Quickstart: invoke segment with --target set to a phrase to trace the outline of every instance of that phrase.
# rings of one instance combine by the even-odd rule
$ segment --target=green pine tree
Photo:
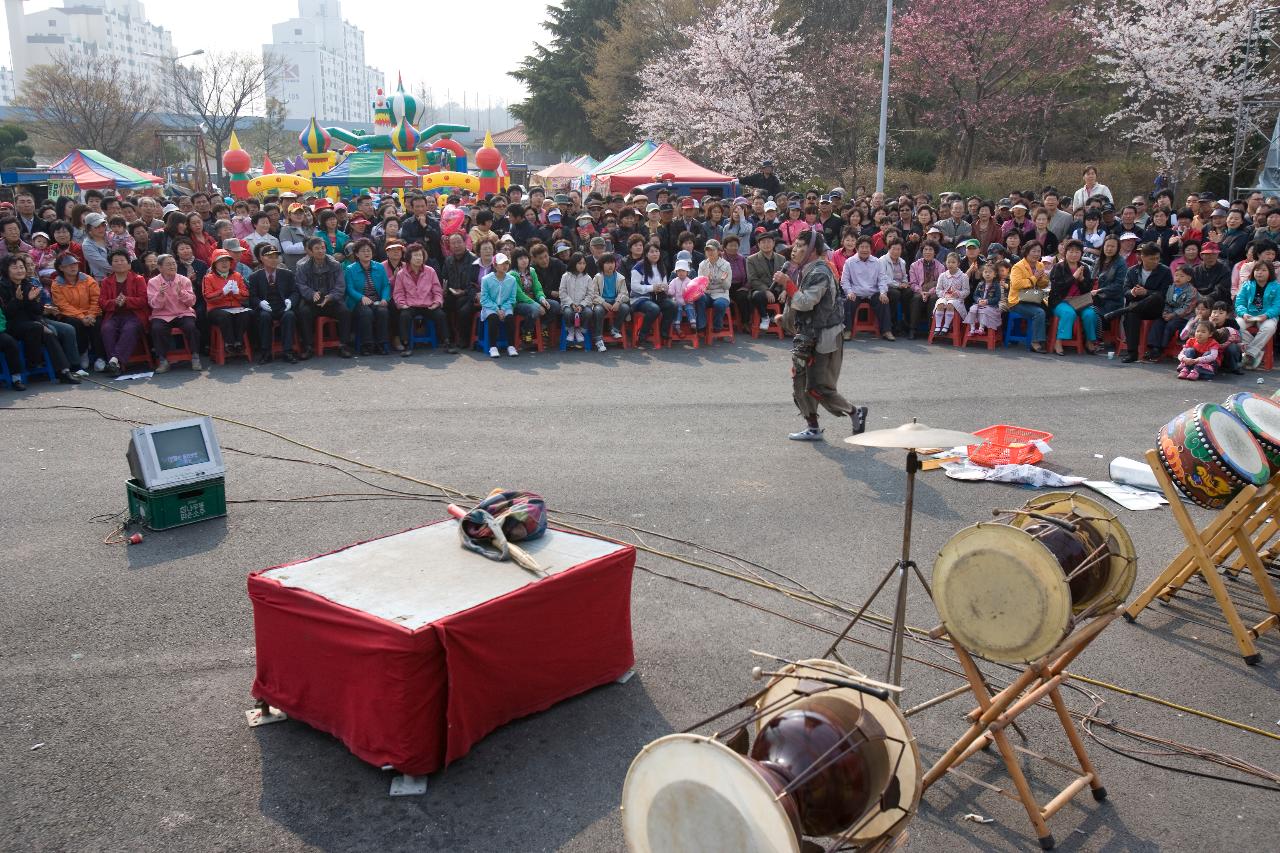
[[[590,152],[598,156],[606,155],[605,146],[592,132],[584,106],[589,95],[586,77],[591,72],[595,57],[594,47],[601,34],[602,25],[616,20],[619,0],[561,0],[561,5],[548,7],[549,20],[545,25],[552,36],[549,45],[538,45],[512,75],[527,86],[529,94],[523,102],[512,105],[511,111],[524,125],[531,142],[557,152],[568,153]]]

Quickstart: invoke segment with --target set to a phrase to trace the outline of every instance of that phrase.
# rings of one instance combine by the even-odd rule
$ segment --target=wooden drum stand
[[[1146,459],[1169,502],[1171,510],[1188,544],[1146,590],[1141,593],[1123,613],[1130,623],[1157,598],[1168,603],[1194,575],[1200,575],[1210,589],[1228,624],[1245,663],[1255,666],[1261,658],[1254,641],[1264,632],[1280,628],[1280,597],[1275,590],[1259,552],[1280,529],[1280,476],[1274,477],[1262,487],[1247,486],[1232,499],[1202,531],[1197,529],[1155,450],[1148,450]],[[1233,560],[1235,564],[1226,570],[1234,577],[1244,568],[1248,569],[1261,593],[1269,615],[1251,628],[1244,623],[1219,572],[1219,567]]]
[[[1041,660],[1029,664],[1012,684],[994,695],[990,692],[972,655],[940,626],[930,634],[936,638],[947,637],[970,683],[966,689],[976,699],[978,707],[967,715],[971,723],[969,729],[926,773],[923,784],[926,791],[949,771],[1022,804],[1035,830],[1042,850],[1052,850],[1056,841],[1045,822],[1087,787],[1096,801],[1105,800],[1107,792],[1090,760],[1081,737],[1060,694],[1060,688],[1069,677],[1065,669],[1122,611],[1118,608],[1090,621]],[[1012,743],[1004,730],[1015,724],[1016,718],[1046,697],[1051,702],[1079,765],[1077,769]],[[1037,802],[1019,762],[1018,752],[1041,760],[1073,774],[1074,779],[1043,807]],[[988,748],[992,743],[996,745],[1015,788],[1015,794],[958,771],[958,766],[977,752]],[[919,706],[907,715],[930,705],[932,701]],[[937,702],[953,695],[943,694]]]

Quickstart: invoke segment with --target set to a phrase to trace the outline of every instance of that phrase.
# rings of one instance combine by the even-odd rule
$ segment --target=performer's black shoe
[[[852,435],[859,435],[865,431],[867,417],[869,410],[865,405],[860,407],[856,407],[851,411],[850,416],[852,423]]]

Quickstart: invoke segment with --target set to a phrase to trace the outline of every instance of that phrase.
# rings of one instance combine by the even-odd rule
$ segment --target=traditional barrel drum
[[[1162,463],[1173,482],[1181,492],[1198,505],[1211,509],[1220,509],[1246,486],[1261,486],[1269,479],[1271,467],[1262,447],[1246,425],[1226,407],[1206,402],[1180,414],[1159,430],[1157,438],[1157,450]]]
[[[915,741],[904,717],[893,704],[845,687],[833,687],[812,677],[862,678],[856,671],[830,660],[812,660],[786,666],[754,703],[755,740],[745,754],[713,737],[685,733],[666,736],[648,744],[634,760],[624,783],[622,806],[624,837],[631,853],[800,853],[804,836],[833,837],[859,846],[898,835],[917,810],[923,777]]]
[[[948,633],[968,651],[998,662],[1022,663],[1038,660],[1059,645],[1080,621],[1105,613],[1124,602],[1136,578],[1136,553],[1132,541],[1114,514],[1093,499],[1076,493],[1053,492],[1034,499],[996,521],[980,523],[961,530],[945,544],[935,564],[932,577],[934,602]]]

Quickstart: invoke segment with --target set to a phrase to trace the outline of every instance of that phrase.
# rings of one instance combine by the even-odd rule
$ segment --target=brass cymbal
[[[872,431],[845,438],[844,442],[852,445],[868,447],[913,449],[926,448],[948,448],[960,445],[982,444],[983,439],[970,433],[947,429],[930,427],[913,420],[912,422],[893,428]]]

